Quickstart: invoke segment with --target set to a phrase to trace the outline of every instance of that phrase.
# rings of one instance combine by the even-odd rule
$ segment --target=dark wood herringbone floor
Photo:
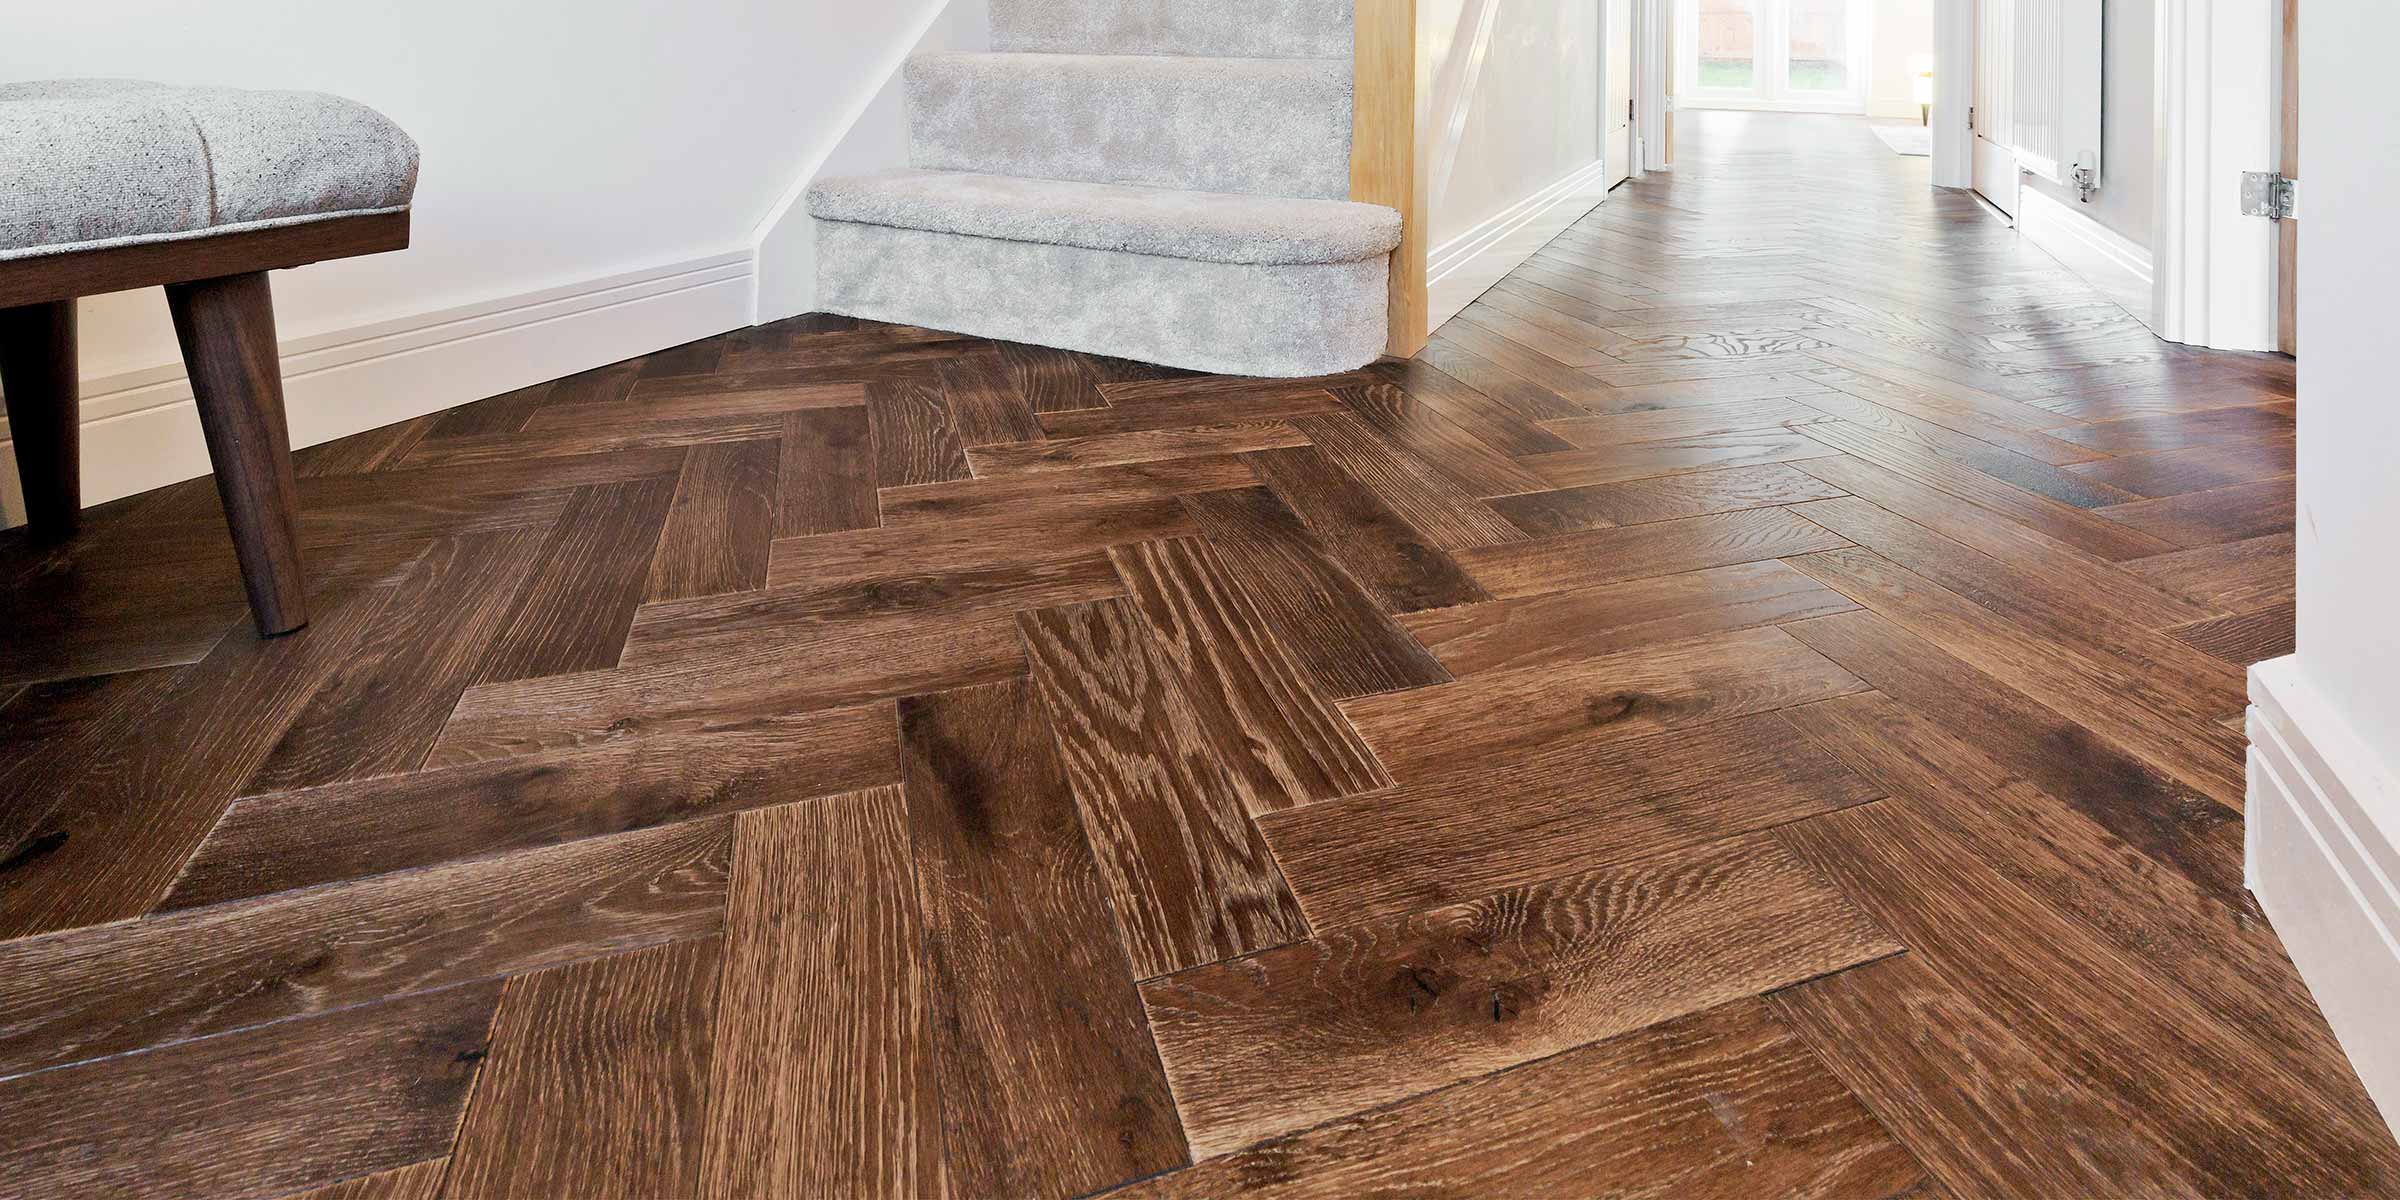
[[[111,504],[61,551],[0,542],[9,614],[0,635],[0,1194],[162,1196],[1077,1196],[1131,1183],[1139,1194],[2358,1195],[2400,1190],[2400,1156],[2242,886],[2243,664],[2288,648],[2292,619],[2292,365],[2168,347],[1851,120],[1686,115],[1682,169],[1632,185],[1447,327],[1421,360],[1301,383],[1219,379],[915,330],[812,317],[730,335],[310,450],[301,459],[317,622],[287,640],[254,639],[206,481]]]

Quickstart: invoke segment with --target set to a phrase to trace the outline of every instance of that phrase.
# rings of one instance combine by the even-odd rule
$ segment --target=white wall
[[[1916,97],[1915,78],[1908,70],[1909,57],[1935,53],[1934,20],[1935,0],[1876,0],[1872,11],[1870,73],[1866,107],[1869,117],[1919,119],[1922,113]]]
[[[807,165],[822,160],[940,8],[943,0],[212,0],[109,0],[103,3],[9,4],[0,41],[0,80],[99,75],[344,93],[387,112],[421,143],[424,161],[411,250],[276,274],[280,336],[317,356],[288,379],[295,439],[306,444],[744,324],[752,312],[751,247]],[[205,470],[162,299],[154,292],[96,298],[83,304],[87,503]]]
[[[1542,3],[1496,3],[1493,29],[1471,91],[1465,92],[1466,116],[1446,184],[1440,170],[1445,157],[1435,145],[1435,203],[1429,224],[1431,308],[1437,326],[1598,202],[1606,190],[1597,186],[1601,132],[1602,0],[1548,0]],[[1461,19],[1481,6],[1469,0],[1423,0],[1418,11],[1422,36],[1431,39],[1437,82],[1468,51]],[[1443,94],[1436,83],[1433,138],[1444,137]]]
[[[2153,246],[2156,208],[2157,35],[2156,0],[2104,0],[2103,69],[2102,186],[2089,204],[2080,203],[2073,188],[2026,175],[2024,186],[2072,206],[2111,231],[2145,248]]]

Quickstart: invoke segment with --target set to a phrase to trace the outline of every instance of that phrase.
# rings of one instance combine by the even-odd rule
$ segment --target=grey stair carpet
[[[1308,376],[1352,369],[1377,357],[1385,339],[1385,259],[1400,238],[1398,213],[1348,201],[1352,93],[1351,0],[993,0],[995,53],[917,55],[906,66],[911,168],[876,175],[819,180],[807,197],[819,227],[819,304],[827,311],[1223,373]]]
[[[1349,60],[1352,52],[1353,0],[991,0],[992,49],[1016,52],[1179,55],[1248,58],[1309,58]]]

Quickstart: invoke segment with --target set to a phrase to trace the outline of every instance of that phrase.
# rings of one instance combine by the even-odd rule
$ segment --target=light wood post
[[[1427,264],[1430,173],[1422,135],[1428,124],[1432,72],[1424,39],[1419,36],[1416,0],[1358,0],[1355,17],[1355,86],[1351,199],[1398,209],[1403,219],[1402,243],[1390,258],[1388,354],[1408,358],[1423,348],[1428,337]]]

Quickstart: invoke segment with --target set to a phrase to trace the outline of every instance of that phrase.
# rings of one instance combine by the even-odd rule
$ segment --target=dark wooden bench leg
[[[31,537],[45,542],[72,537],[79,524],[80,500],[78,457],[79,415],[75,301],[61,301],[0,309],[0,390],[4,392]]]
[[[269,284],[263,271],[166,286],[167,295],[257,627],[265,637],[291,632],[307,623],[303,567],[297,539],[296,497]]]

